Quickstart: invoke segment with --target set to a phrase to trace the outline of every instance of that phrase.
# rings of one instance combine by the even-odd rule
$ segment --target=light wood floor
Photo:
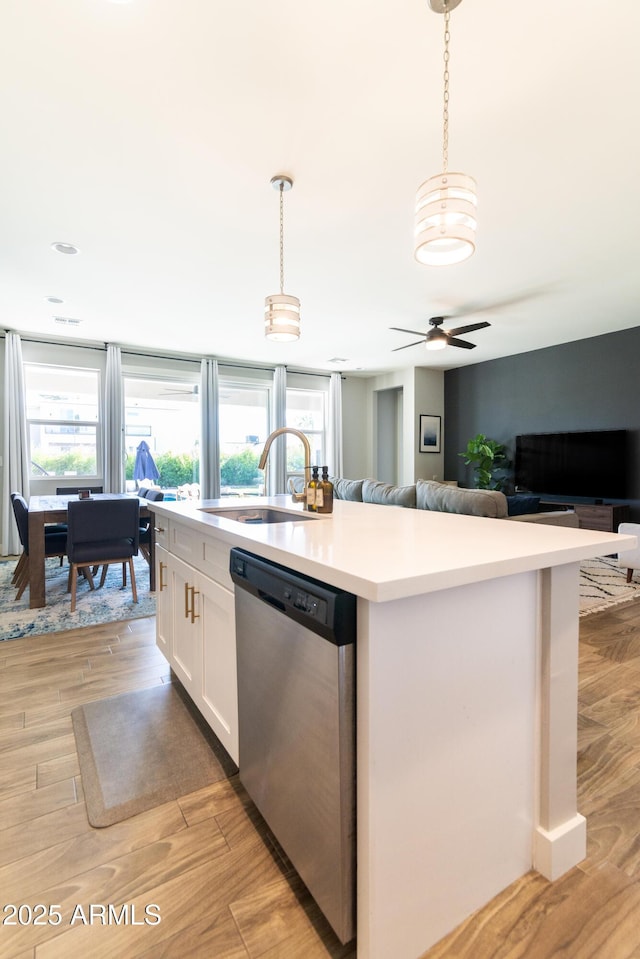
[[[0,908],[10,903],[59,907],[61,924],[30,925],[27,910],[22,910],[24,925],[0,926],[0,959],[82,959],[86,956],[141,959],[355,959],[354,947],[342,948],[275,844],[238,781],[225,781],[108,828],[92,829],[86,818],[70,716],[71,708],[86,701],[170,680],[168,667],[154,645],[154,619],[0,643]],[[580,809],[588,818],[588,858],[554,885],[530,872],[425,954],[425,959],[640,959],[640,604],[631,603],[581,620],[580,773]],[[95,908],[93,924],[87,925],[91,906],[126,904],[130,925],[103,925]],[[145,925],[145,906],[157,904],[162,921]]]

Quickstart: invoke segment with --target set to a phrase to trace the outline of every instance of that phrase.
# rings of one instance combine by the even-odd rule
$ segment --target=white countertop
[[[216,537],[230,546],[238,546],[375,602],[393,600],[521,572],[566,564],[635,547],[636,537],[602,532],[345,501],[335,501],[333,514],[310,515],[309,521],[250,525],[202,511],[208,508],[251,508],[266,506],[303,513],[302,504],[293,504],[289,495],[268,497],[225,498],[221,500],[152,502],[148,507],[159,514]]]

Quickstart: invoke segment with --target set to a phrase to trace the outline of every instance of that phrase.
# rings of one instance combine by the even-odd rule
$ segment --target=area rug
[[[601,611],[615,605],[631,600],[640,598],[640,574],[635,571],[632,583],[626,584],[626,569],[618,565],[617,559],[610,557],[601,557],[583,561],[580,570],[580,600],[579,615],[582,616]]]
[[[96,827],[105,827],[233,775],[237,769],[213,735],[206,732],[204,724],[188,706],[174,685],[166,684],[87,703],[71,712],[89,823]]]
[[[39,609],[29,609],[29,592],[28,587],[19,602],[15,601],[16,589],[11,583],[16,560],[0,562],[0,641],[54,632],[155,615],[155,594],[149,593],[149,568],[145,558],[140,555],[134,559],[138,600],[137,604],[133,602],[130,586],[122,589],[122,575],[120,566],[110,566],[104,587],[91,591],[87,582],[79,582],[77,594],[77,609],[70,613],[70,595],[67,591],[68,565],[59,566],[59,558],[46,559],[46,607]]]

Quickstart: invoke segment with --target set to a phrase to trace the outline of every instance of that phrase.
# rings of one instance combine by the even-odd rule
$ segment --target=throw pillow
[[[536,513],[539,511],[540,497],[530,495],[516,494],[507,497],[508,516],[517,516],[532,513]]]

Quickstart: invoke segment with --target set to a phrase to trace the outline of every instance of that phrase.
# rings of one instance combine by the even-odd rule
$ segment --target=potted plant
[[[497,441],[487,438],[484,434],[480,433],[468,441],[466,449],[458,455],[464,459],[465,465],[472,465],[474,472],[475,487],[481,489],[502,489],[505,482],[505,477],[499,477],[495,475],[508,466],[506,447]]]

